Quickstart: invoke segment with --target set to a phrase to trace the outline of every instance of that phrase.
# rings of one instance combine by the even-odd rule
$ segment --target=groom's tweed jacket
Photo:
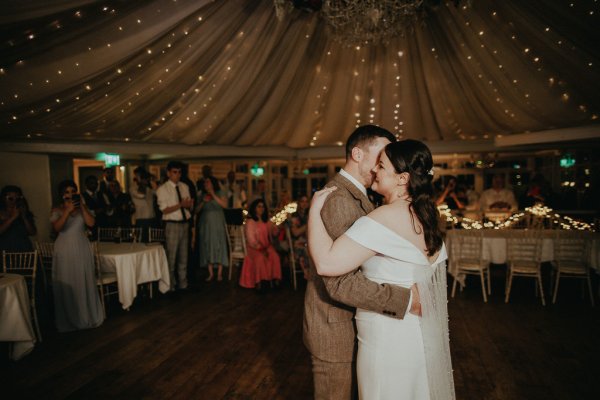
[[[305,296],[303,330],[304,343],[312,355],[322,360],[332,362],[352,362],[355,354],[355,342],[356,332],[353,319],[355,308],[362,308],[398,318],[403,318],[410,298],[410,290],[396,286],[376,283],[366,278],[359,269],[339,277],[324,277],[318,276],[311,262],[310,278],[307,284]],[[327,199],[321,213],[326,228],[330,236],[335,239],[343,234],[356,220],[372,211],[374,207],[367,197],[351,182],[338,173],[325,187],[335,186],[339,189],[332,192]]]

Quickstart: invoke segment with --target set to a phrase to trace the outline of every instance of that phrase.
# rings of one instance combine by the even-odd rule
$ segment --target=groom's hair
[[[346,160],[350,159],[353,147],[360,147],[367,146],[374,140],[381,137],[386,138],[392,142],[396,142],[396,137],[389,131],[381,127],[374,125],[364,125],[357,128],[348,138],[346,144]]]

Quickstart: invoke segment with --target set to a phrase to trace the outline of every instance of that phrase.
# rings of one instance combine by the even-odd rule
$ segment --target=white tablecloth
[[[483,258],[494,264],[504,264],[507,260],[507,238],[511,235],[511,230],[487,230],[483,229]],[[590,248],[589,265],[600,273],[600,235],[593,233],[589,233]],[[543,234],[541,262],[548,262],[554,260],[554,231],[549,230],[543,232]],[[448,230],[446,240],[446,245],[448,249],[452,248],[451,243],[454,238],[461,234],[465,230]],[[454,276],[456,275],[453,267],[451,264],[448,271]]]
[[[124,309],[129,308],[137,294],[137,285],[158,280],[158,288],[163,294],[170,290],[170,279],[167,258],[164,248],[159,244],[129,243],[117,243],[100,242],[98,246],[102,271],[116,273],[119,299]]]
[[[0,273],[0,341],[4,341],[11,342],[9,355],[12,360],[18,360],[33,350],[36,339],[32,326],[29,297],[26,283],[23,276],[15,274],[4,274]]]

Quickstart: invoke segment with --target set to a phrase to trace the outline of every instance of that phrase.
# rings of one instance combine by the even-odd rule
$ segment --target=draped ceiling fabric
[[[411,32],[384,45],[351,47],[333,39],[319,13],[296,10],[279,21],[271,0],[165,0],[143,1],[45,0],[5,1],[0,21],[2,31],[0,83],[0,140],[7,142],[30,141],[112,141],[136,143],[247,146],[283,145],[293,149],[341,144],[357,124],[374,123],[385,127],[404,138],[424,139],[431,143],[457,140],[492,139],[498,136],[595,124],[600,111],[599,3],[591,0],[519,0],[509,1],[475,0],[440,4]]]

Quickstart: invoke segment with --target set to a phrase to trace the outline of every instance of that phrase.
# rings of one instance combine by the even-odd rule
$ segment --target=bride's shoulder
[[[402,232],[406,226],[412,226],[408,205],[400,204],[395,203],[381,206],[368,214],[368,217],[380,224],[398,233]]]
[[[401,202],[395,202],[397,203],[383,205],[377,208],[367,215],[378,222],[390,221],[388,220],[391,218],[396,220],[404,215],[408,216],[408,205],[400,204],[396,204]]]

